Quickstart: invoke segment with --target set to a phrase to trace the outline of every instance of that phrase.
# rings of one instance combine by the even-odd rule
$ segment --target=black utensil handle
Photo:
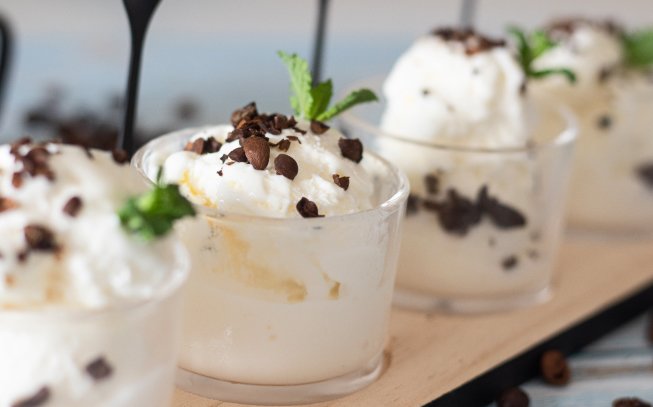
[[[3,103],[5,99],[5,95],[7,92],[8,85],[7,85],[9,73],[9,68],[11,63],[13,50],[13,34],[8,20],[0,13],[0,42],[1,46],[0,51],[0,120],[2,117],[3,107]]]
[[[321,79],[323,59],[323,52],[325,40],[327,19],[329,0],[318,0],[318,7],[317,22],[313,47],[312,64],[312,75],[314,84],[320,83]]]
[[[129,69],[125,102],[125,111],[124,115],[123,128],[118,141],[118,145],[130,154],[134,151],[134,135],[135,119],[137,112],[137,104],[140,78],[140,74],[144,34],[134,33],[132,40]]]

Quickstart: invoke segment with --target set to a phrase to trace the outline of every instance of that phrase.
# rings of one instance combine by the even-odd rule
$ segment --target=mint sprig
[[[624,54],[624,63],[628,66],[634,68],[646,68],[653,65],[653,28],[650,29],[637,31],[632,33],[624,33],[622,36],[622,43]]]
[[[330,102],[333,95],[333,85],[330,79],[312,86],[312,78],[307,61],[295,54],[290,55],[280,50],[278,54],[287,67],[290,77],[291,99],[291,105],[296,115],[308,120],[326,121],[334,117],[352,107],[359,104],[378,100],[377,96],[370,89],[361,89],[354,91],[348,95],[342,100],[329,107]]]
[[[557,45],[549,36],[546,32],[538,30],[528,34],[517,27],[509,27],[508,32],[514,37],[517,44],[517,53],[518,61],[526,77],[538,79],[554,75],[562,75],[572,84],[577,81],[576,75],[572,70],[562,67],[544,69],[538,70],[533,67],[534,61],[546,52]]]
[[[187,216],[194,216],[196,212],[191,204],[179,191],[178,185],[172,184],[161,184],[160,179],[160,171],[157,184],[149,191],[138,196],[129,198],[119,210],[118,214],[123,228],[132,234],[137,236],[142,240],[148,242],[165,235],[172,229],[175,221]]]

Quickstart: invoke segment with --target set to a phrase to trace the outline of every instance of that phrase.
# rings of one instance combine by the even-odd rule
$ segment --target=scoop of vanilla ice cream
[[[138,175],[126,164],[118,165],[109,153],[50,143],[39,145],[25,143],[0,146],[0,227],[3,237],[0,241],[0,308],[11,309],[76,308],[99,308],[151,297],[171,280],[171,269],[177,263],[174,259],[173,240],[164,238],[152,243],[144,243],[128,235],[121,226],[117,211],[128,198],[144,191],[146,187]]]
[[[471,32],[464,32],[467,37],[450,38],[437,32],[420,38],[398,60],[384,84],[383,91],[388,103],[381,121],[381,128],[388,133],[421,141],[460,146],[490,148],[523,146],[528,139],[523,124],[523,103],[520,91],[525,79],[522,71],[509,50],[499,41],[492,41]],[[470,50],[470,41],[486,42],[488,46]]]
[[[331,128],[319,135],[310,130],[308,123],[299,122],[297,129],[287,128],[278,134],[266,133],[270,149],[269,163],[260,171],[247,162],[237,162],[228,157],[233,150],[241,147],[239,140],[226,141],[234,126],[224,125],[203,128],[194,133],[189,140],[208,139],[213,138],[222,144],[217,152],[200,154],[190,151],[177,151],[151,162],[163,162],[163,176],[165,181],[179,184],[182,192],[187,198],[197,204],[225,212],[280,218],[301,216],[296,207],[297,203],[304,197],[316,204],[320,215],[330,216],[350,213],[371,209],[374,204],[374,179],[368,168],[364,153],[359,163],[344,157],[339,144],[343,136],[338,130]],[[290,156],[297,164],[297,173],[294,179],[278,174],[275,165],[276,158],[283,154]],[[335,182],[334,173],[341,177],[349,177],[349,184],[346,190]],[[156,168],[151,166],[148,170],[150,177],[155,174]],[[287,151],[281,148],[285,142],[289,146]]]

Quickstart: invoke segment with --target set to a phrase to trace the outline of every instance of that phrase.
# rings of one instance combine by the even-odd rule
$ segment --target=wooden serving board
[[[411,406],[481,406],[489,402],[504,388],[517,385],[537,374],[537,360],[543,350],[554,347],[570,353],[611,330],[653,305],[653,239],[598,239],[574,237],[567,240],[562,249],[554,287],[554,299],[545,304],[512,312],[471,316],[436,314],[428,315],[400,310],[393,310],[388,348],[390,365],[378,381],[359,392],[341,399],[312,406]],[[173,407],[236,407],[236,404],[205,399],[177,390],[174,399]]]

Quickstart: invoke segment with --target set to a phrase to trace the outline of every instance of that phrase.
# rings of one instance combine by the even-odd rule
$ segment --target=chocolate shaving
[[[568,384],[571,377],[571,373],[565,357],[562,353],[556,350],[549,350],[543,354],[540,360],[540,368],[543,379],[549,384],[557,386],[563,386]]]
[[[85,369],[88,375],[92,377],[96,381],[98,381],[109,378],[113,374],[113,369],[104,357],[98,357],[87,365]]]
[[[653,188],[653,162],[647,163],[639,166],[636,170],[636,172],[642,182],[643,181],[648,188]]]
[[[282,139],[277,145],[278,149],[284,152],[286,152],[289,150],[291,143],[291,141],[287,139]]]
[[[526,218],[516,209],[502,203],[497,199],[489,195],[487,186],[483,186],[480,190],[478,196],[478,204],[482,211],[487,214],[493,223],[500,229],[506,229],[522,227],[526,225]]]
[[[255,102],[251,102],[244,107],[234,111],[231,116],[231,121],[232,125],[237,126],[241,121],[246,120],[250,120],[259,115],[258,114],[257,107]]]
[[[439,37],[448,42],[460,42],[464,47],[466,55],[471,55],[490,50],[497,47],[505,47],[506,43],[504,40],[494,39],[482,35],[476,32],[472,29],[443,28],[441,29],[433,30],[431,34]]]
[[[284,176],[293,181],[298,173],[298,165],[295,159],[285,154],[280,154],[275,158],[274,163],[276,174]]]
[[[74,217],[78,214],[82,207],[82,201],[80,197],[76,196],[70,198],[64,206],[63,208],[63,212],[72,217]]]
[[[638,398],[630,397],[626,398],[622,398],[614,400],[612,404],[613,407],[652,407],[651,404]]]
[[[228,154],[228,158],[229,158],[235,162],[247,162],[247,158],[244,149],[241,147],[237,147]]]
[[[338,142],[339,147],[341,151],[342,156],[351,160],[358,163],[362,160],[363,152],[363,146],[359,139],[352,139],[340,138]]]
[[[521,389],[516,387],[514,388],[510,388],[502,392],[497,401],[497,407],[529,407],[530,403],[530,400],[527,394]]]
[[[222,144],[212,136],[207,139],[202,139],[200,138],[186,144],[184,150],[187,151],[193,152],[199,155],[214,153],[220,150]]]
[[[24,227],[24,236],[30,250],[41,251],[52,251],[57,249],[57,244],[55,243],[54,234],[47,228],[43,226],[35,224],[31,224]]]
[[[0,213],[9,210],[17,208],[19,206],[18,203],[11,199],[10,198],[0,197]]]
[[[304,197],[302,197],[295,206],[297,210],[303,218],[309,218],[322,217],[325,215],[319,215],[317,206],[315,203]]]
[[[313,134],[320,135],[324,134],[324,133],[330,129],[331,128],[322,122],[314,120],[312,120],[310,124],[310,129]]]
[[[48,402],[50,398],[50,389],[46,386],[41,387],[35,394],[25,399],[20,400],[13,403],[11,407],[36,407],[41,406]]]
[[[232,132],[229,133],[226,139],[229,142],[239,139],[242,144],[246,138],[254,136],[265,138],[267,133],[274,135],[280,135],[283,130],[288,129],[292,129],[303,134],[306,132],[296,127],[297,122],[291,117],[289,118],[280,114],[258,114],[255,103],[251,103],[241,109],[235,111],[232,115],[231,121],[235,128]]]
[[[256,170],[263,170],[268,166],[270,155],[270,146],[265,138],[254,136],[255,137],[250,137],[244,140],[243,147],[244,152],[248,160]]]
[[[333,179],[334,183],[346,191],[348,189],[350,181],[350,177],[346,177],[346,176],[343,177],[337,174],[333,174]]]

